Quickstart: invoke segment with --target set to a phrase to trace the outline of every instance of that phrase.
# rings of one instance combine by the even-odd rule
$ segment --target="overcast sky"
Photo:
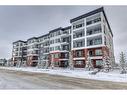
[[[81,15],[100,7],[101,6],[0,6],[0,58],[11,58],[12,52],[12,42],[19,40],[26,40],[31,37],[43,35],[44,34],[49,32],[47,31],[60,27],[65,27],[69,25],[70,25],[70,19]],[[112,31],[114,35],[114,48],[116,61],[119,61],[119,54],[121,51],[125,51],[127,54],[127,41],[127,6],[104,6],[106,14],[110,24]]]

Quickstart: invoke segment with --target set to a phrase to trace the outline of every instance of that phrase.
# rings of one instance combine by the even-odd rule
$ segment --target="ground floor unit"
[[[15,67],[17,65],[15,64],[23,63],[21,64],[26,64],[26,66],[30,66],[34,67],[40,65],[48,67],[54,66],[55,67],[61,67],[65,68],[73,65],[73,67],[78,68],[85,68],[88,63],[90,62],[95,69],[97,67],[104,64],[104,62],[109,62],[111,64],[115,64],[115,59],[112,51],[109,50],[108,47],[96,47],[92,48],[78,48],[74,49],[69,52],[70,51],[60,51],[54,52],[56,51],[46,54],[46,56],[38,55],[34,56],[36,55],[26,56],[28,57],[21,61],[21,58],[14,58],[18,60],[14,60],[13,59],[12,64],[14,64]]]

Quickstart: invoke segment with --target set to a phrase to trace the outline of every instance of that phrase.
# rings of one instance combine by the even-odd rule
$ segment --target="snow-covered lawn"
[[[119,82],[127,82],[127,74],[120,74],[120,72],[116,70],[108,73],[100,72],[95,75],[92,75],[88,74],[92,71],[87,71],[83,69],[74,69],[74,70],[57,68],[58,69],[40,69],[33,67],[35,68],[29,67],[24,67],[20,68],[14,67],[0,67],[0,69],[6,69],[10,70],[23,71],[31,72],[40,73],[46,73],[55,75],[59,75],[72,77],[79,78],[91,79],[100,80],[110,81]]]

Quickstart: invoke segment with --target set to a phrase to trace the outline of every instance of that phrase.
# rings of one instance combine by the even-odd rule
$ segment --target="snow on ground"
[[[108,81],[121,82],[127,82],[127,74],[120,74],[120,72],[118,70],[112,71],[108,73],[100,72],[95,75],[92,75],[88,74],[92,71],[87,71],[83,69],[73,69],[75,70],[65,69],[60,68],[54,69],[40,69],[33,67],[35,68],[31,67],[24,67],[20,68],[14,67],[0,67],[0,69],[6,69],[10,70],[23,71],[31,72],[40,73],[46,73],[55,75],[70,76],[68,77],[83,78],[89,79],[102,80]]]

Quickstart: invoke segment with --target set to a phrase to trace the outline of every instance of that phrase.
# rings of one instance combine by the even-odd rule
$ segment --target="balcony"
[[[87,46],[99,45],[102,44],[102,36],[98,36],[98,37],[87,38]]]
[[[84,57],[84,53],[85,54],[83,50],[76,50],[74,55],[76,56],[73,56],[77,58],[80,57]]]
[[[69,45],[62,45],[61,48],[61,50],[64,50],[69,51]]]
[[[84,30],[85,29],[80,29],[82,30],[74,31],[73,34],[73,39],[83,37],[85,35]]]
[[[69,53],[61,53],[60,56],[61,59],[69,59]]]
[[[100,24],[99,26],[87,28],[87,36],[89,35],[98,34],[96,33],[101,33],[102,31]]]
[[[84,47],[85,45],[85,39],[81,39],[83,40],[77,40],[73,42],[73,48]]]
[[[97,14],[96,14],[87,18],[86,19],[86,24],[87,26],[101,21],[101,14],[99,13]]]
[[[86,25],[90,25],[101,21],[101,18],[100,17],[93,20],[89,21],[86,22]]]
[[[69,43],[69,37],[63,37],[65,38],[61,38],[61,42],[66,43],[64,42]]]

